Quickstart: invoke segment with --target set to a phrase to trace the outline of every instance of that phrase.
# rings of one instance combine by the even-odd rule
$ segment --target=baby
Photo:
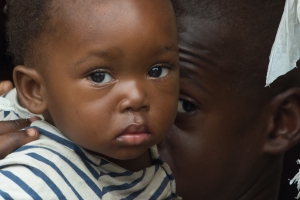
[[[16,66],[14,70],[14,81],[16,88],[1,98],[1,120],[10,120],[26,117],[38,116],[43,119],[30,124],[41,133],[40,139],[22,147],[0,162],[0,196],[5,199],[176,199],[175,182],[168,165],[160,159],[155,145],[164,139],[174,121],[177,109],[179,86],[179,76],[177,34],[175,15],[170,0],[75,0],[8,0],[6,10],[8,16],[7,35],[9,42],[9,50],[13,57]]]

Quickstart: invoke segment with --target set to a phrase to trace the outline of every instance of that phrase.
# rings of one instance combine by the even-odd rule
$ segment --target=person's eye
[[[106,83],[112,81],[112,79],[111,75],[106,72],[96,71],[97,72],[93,72],[89,75],[89,79],[94,82],[97,83]]]
[[[166,66],[162,65],[163,66],[155,66],[150,69],[148,73],[148,77],[153,78],[161,78],[167,76],[169,72],[170,68],[170,66]]]
[[[181,99],[179,99],[178,102],[178,107],[177,112],[181,113],[186,112],[192,112],[196,110],[196,108],[195,104],[194,104],[191,102],[187,100]]]

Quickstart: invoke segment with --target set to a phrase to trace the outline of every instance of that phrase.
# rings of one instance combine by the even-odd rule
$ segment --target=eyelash
[[[90,71],[86,76],[86,79],[89,80],[90,83],[95,86],[103,85],[109,82],[110,82],[112,81],[104,82],[106,83],[100,82],[98,83],[92,80],[91,77],[93,74],[98,73],[103,73],[108,74],[111,78],[113,81],[114,79],[111,74],[112,73],[107,70],[108,69],[102,68],[96,68],[91,70]]]
[[[172,63],[168,62],[159,62],[155,64],[150,68],[157,67],[164,67],[169,69],[173,69],[174,67],[174,65]]]
[[[152,66],[149,70],[147,74],[148,78],[153,79],[163,78],[169,74],[169,71],[165,72],[165,69],[170,70],[171,70],[175,67],[174,66],[172,63],[164,62],[160,62],[162,63],[158,63],[153,65]],[[158,77],[154,76],[151,76],[150,74],[151,70],[155,69],[156,68],[163,68],[163,71],[160,71],[160,73]],[[165,74],[163,73],[167,73],[161,77],[160,76],[161,74]]]
[[[105,73],[109,75],[114,79],[111,74],[111,72],[108,72],[110,71],[104,68],[93,68],[95,69],[91,69],[89,73],[88,71],[87,78],[92,84],[93,84],[97,86],[97,85],[102,84],[104,83],[99,82],[101,83],[94,82],[96,81],[91,80],[90,76],[96,73]],[[147,77],[150,70],[156,67],[159,68],[168,68],[166,69],[171,70],[175,67],[174,66],[172,63],[166,62],[160,62],[162,63],[158,63],[153,65],[152,66],[148,72],[147,75]],[[161,78],[159,77],[148,77],[150,78]]]

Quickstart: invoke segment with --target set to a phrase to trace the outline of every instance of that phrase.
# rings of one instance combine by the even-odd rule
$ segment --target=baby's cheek
[[[167,100],[163,103],[161,105],[155,112],[155,113],[152,118],[152,122],[157,125],[154,126],[158,131],[159,132],[165,136],[169,131],[174,122],[177,112],[178,99],[174,100],[174,98],[170,98],[168,101],[168,99],[164,99]]]

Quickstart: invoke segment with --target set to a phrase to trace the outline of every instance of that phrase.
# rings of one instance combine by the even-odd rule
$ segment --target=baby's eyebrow
[[[90,52],[85,56],[80,59],[74,64],[74,68],[78,67],[79,65],[83,63],[90,58],[93,57],[103,58],[109,60],[114,58],[122,54],[122,51],[120,49],[116,48],[111,48],[113,49],[104,50],[92,51]]]

